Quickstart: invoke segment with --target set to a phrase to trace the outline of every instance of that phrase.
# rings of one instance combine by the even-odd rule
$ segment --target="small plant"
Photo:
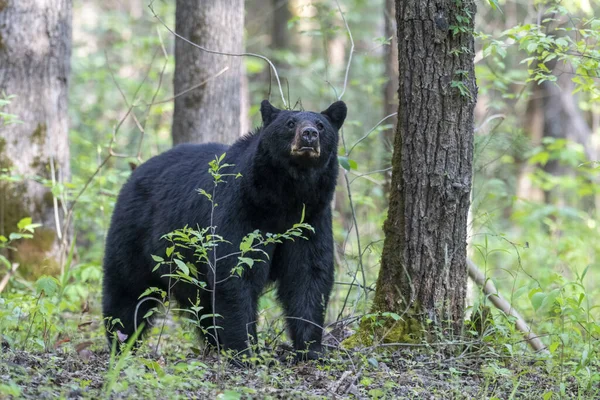
[[[206,227],[184,227],[163,235],[162,239],[168,242],[165,252],[165,256],[151,255],[156,263],[153,272],[162,267],[171,272],[161,275],[169,280],[167,292],[155,287],[148,288],[140,297],[140,302],[156,298],[149,295],[157,296],[162,300],[156,300],[164,307],[166,315],[172,310],[183,312],[189,316],[188,321],[192,322],[206,337],[210,337],[220,353],[220,346],[217,336],[218,325],[216,320],[219,316],[215,311],[216,293],[218,286],[228,280],[241,277],[245,270],[253,268],[256,263],[264,262],[269,257],[264,248],[269,245],[281,243],[285,240],[305,239],[304,231],[314,231],[310,225],[304,222],[305,212],[303,207],[300,221],[283,233],[262,233],[258,230],[248,233],[241,239],[238,251],[229,254],[217,256],[216,250],[221,243],[231,243],[225,238],[218,234],[213,223],[214,210],[218,205],[215,195],[217,186],[226,183],[223,177],[234,176],[236,180],[243,175],[227,173],[223,170],[234,166],[223,162],[225,153],[210,162],[208,171],[213,179],[213,189],[211,193],[199,188],[198,193],[206,198],[211,204],[211,225]],[[189,307],[181,309],[172,309],[169,298],[173,287],[180,282],[195,286],[198,291],[207,291],[211,293],[211,310],[207,314],[205,310],[206,304],[200,304],[200,295],[195,303]],[[225,278],[218,280],[216,273],[219,261],[237,256],[237,262]],[[208,282],[200,278],[197,267],[200,264],[208,265],[213,280]],[[186,259],[183,253],[192,250],[193,260]],[[144,318],[148,318],[157,311],[156,307],[147,312]],[[213,322],[208,326],[204,322],[209,317]]]
[[[12,124],[21,123],[21,122],[16,115],[11,114],[3,112],[2,109],[11,104],[12,99],[16,97],[13,95],[6,95],[4,92],[0,97],[0,126],[4,125],[8,125]]]
[[[464,81],[468,76],[468,71],[458,70],[454,73],[456,74],[458,79],[453,80],[451,83],[451,87],[458,89],[461,96],[466,97],[472,100],[472,94],[467,86]]]

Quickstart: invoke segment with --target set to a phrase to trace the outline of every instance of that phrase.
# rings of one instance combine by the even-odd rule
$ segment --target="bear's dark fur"
[[[216,258],[239,251],[239,243],[245,235],[257,229],[264,233],[282,233],[298,222],[305,206],[305,222],[312,226],[316,232],[304,232],[309,240],[294,240],[264,247],[269,257],[265,262],[255,262],[252,268],[245,267],[241,277],[230,278],[217,285],[215,313],[223,317],[217,319],[218,339],[224,348],[242,352],[248,349],[248,340],[255,338],[258,299],[269,280],[277,283],[278,297],[286,313],[288,328],[296,350],[304,351],[307,358],[317,358],[320,352],[324,314],[334,279],[331,202],[335,187],[338,169],[337,151],[338,132],[344,121],[347,111],[344,102],[337,102],[321,113],[280,110],[264,100],[261,106],[263,126],[256,131],[241,138],[230,147],[221,144],[181,145],[149,160],[137,168],[121,190],[113,215],[106,243],[103,288],[103,310],[105,318],[118,318],[123,325],[114,327],[130,337],[134,330],[134,314],[141,294],[149,287],[167,289],[166,266],[151,272],[156,263],[150,255],[164,256],[167,242],[160,236],[184,227],[208,227],[211,220],[211,203],[197,189],[213,192],[213,178],[208,172],[208,163],[225,152],[226,156],[222,162],[236,165],[223,172],[240,172],[242,177],[227,176],[216,188],[213,221],[217,233],[232,244],[219,243]],[[191,307],[199,298],[204,313],[212,313],[211,292],[179,281],[171,291],[181,307]],[[227,278],[238,261],[235,256],[217,261],[217,281]],[[152,300],[140,303],[137,315],[139,326],[145,313],[156,305]],[[198,270],[212,289],[212,277],[206,264],[200,264]],[[190,253],[185,260],[194,261]]]

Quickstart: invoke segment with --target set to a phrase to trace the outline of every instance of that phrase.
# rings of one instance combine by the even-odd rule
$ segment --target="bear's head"
[[[344,102],[337,101],[324,111],[320,113],[305,111],[280,110],[272,106],[267,99],[261,103],[261,112],[263,123],[261,134],[261,143],[272,156],[278,160],[285,160],[298,166],[307,167],[315,167],[325,165],[331,158],[337,156],[338,132],[346,118],[347,108]]]

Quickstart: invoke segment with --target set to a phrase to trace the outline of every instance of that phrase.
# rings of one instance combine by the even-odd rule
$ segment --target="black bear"
[[[261,103],[262,127],[241,138],[229,147],[222,144],[180,145],[149,160],[134,170],[118,197],[107,238],[104,262],[103,310],[106,321],[118,318],[122,324],[114,327],[130,337],[134,330],[134,316],[137,308],[137,327],[150,308],[155,306],[152,301],[139,302],[140,295],[149,287],[167,288],[168,280],[162,267],[153,272],[156,263],[151,255],[164,255],[168,243],[160,236],[185,226],[200,227],[216,226],[216,232],[229,242],[218,244],[216,283],[214,310],[217,317],[218,342],[226,349],[243,352],[248,349],[248,341],[256,338],[257,303],[266,284],[276,281],[278,297],[284,309],[289,333],[300,358],[316,359],[320,355],[324,314],[334,279],[332,221],[331,204],[338,172],[337,148],[339,130],[345,119],[348,108],[339,100],[321,113],[277,109],[266,100]],[[306,222],[314,228],[314,232],[305,231],[306,240],[285,241],[265,246],[266,259],[244,270],[240,277],[226,279],[237,262],[237,257],[218,258],[239,251],[239,243],[245,235],[256,230],[273,233],[284,232],[300,220],[303,209]],[[210,269],[202,263],[196,267],[209,285],[206,290],[178,281],[171,292],[181,307],[190,307],[199,301],[205,313],[213,313]],[[213,178],[208,172],[208,163],[226,152],[223,163],[232,164],[243,177],[225,176],[225,182],[214,186]],[[213,208],[209,200],[197,192],[199,188],[213,194],[217,206]],[[191,253],[187,261],[194,260]]]

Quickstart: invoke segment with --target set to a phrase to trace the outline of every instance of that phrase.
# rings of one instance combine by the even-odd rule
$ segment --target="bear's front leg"
[[[241,277],[230,277],[227,281],[217,284],[213,299],[216,328],[207,328],[207,334],[214,337],[215,330],[223,349],[232,351],[234,357],[238,358],[245,354],[249,355],[249,345],[254,344],[256,340],[257,313],[258,297],[265,283],[250,279],[246,276]],[[208,325],[213,326],[213,320],[211,316]],[[260,280],[266,282],[266,277]]]
[[[298,358],[303,359],[318,359],[322,352],[322,338],[325,313],[334,280],[333,243],[330,226],[319,229],[315,226],[316,233],[309,235],[309,241],[301,240],[281,244],[277,251],[274,261],[278,283],[278,296],[283,305],[286,314],[288,327]]]

